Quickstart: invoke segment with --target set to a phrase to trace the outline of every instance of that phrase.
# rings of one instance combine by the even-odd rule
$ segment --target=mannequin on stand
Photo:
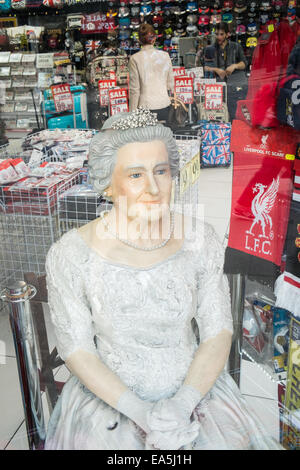
[[[80,228],[71,230],[50,248],[46,264],[49,304],[56,335],[58,351],[72,374],[63,389],[49,422],[45,449],[91,449],[106,450],[179,449],[186,446],[191,449],[281,449],[249,410],[236,384],[225,369],[231,345],[232,323],[228,284],[223,272],[223,249],[212,227],[202,222],[176,213],[170,209],[172,178],[178,171],[178,152],[171,130],[161,125],[150,110],[139,110],[110,117],[91,143],[89,160],[91,181],[97,191],[114,202],[110,212],[103,211],[99,218]]]

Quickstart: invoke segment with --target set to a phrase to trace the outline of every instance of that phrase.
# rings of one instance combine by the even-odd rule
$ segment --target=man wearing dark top
[[[217,81],[222,82],[227,82],[228,100],[228,109],[231,120],[235,117],[237,102],[239,100],[245,99],[247,92],[247,79],[245,71],[247,62],[244,53],[242,46],[238,43],[229,40],[229,33],[228,24],[222,22],[216,25],[216,40],[215,47],[214,62],[212,65],[204,67],[206,72],[214,72]]]

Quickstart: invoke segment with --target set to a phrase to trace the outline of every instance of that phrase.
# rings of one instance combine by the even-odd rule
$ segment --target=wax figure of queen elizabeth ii
[[[97,191],[114,201],[111,211],[102,213],[99,218],[78,229],[71,230],[52,246],[47,257],[46,267],[50,309],[59,351],[71,373],[50,419],[45,449],[111,450],[170,449],[281,449],[280,445],[272,438],[249,410],[236,384],[224,369],[231,346],[232,324],[228,284],[223,272],[223,249],[212,227],[198,221],[195,237],[186,236],[187,219],[170,211],[172,177],[178,170],[178,152],[170,129],[159,124],[153,114],[143,109],[109,118],[91,143],[89,162],[91,179]],[[195,335],[195,320],[200,334]]]

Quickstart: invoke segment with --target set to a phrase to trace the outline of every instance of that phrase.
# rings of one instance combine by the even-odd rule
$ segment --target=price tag
[[[20,63],[22,59],[22,54],[20,53],[11,53],[10,58],[10,63]]]
[[[46,53],[44,54],[37,54],[36,67],[39,68],[44,68],[48,69],[49,68],[53,69],[54,65],[53,57],[53,53]]]
[[[36,54],[23,54],[22,61],[22,63],[34,63],[36,58]]]
[[[109,71],[109,75],[111,80],[115,80],[116,82],[116,72],[114,71]]]
[[[175,77],[174,80],[174,90],[176,94],[177,97],[182,100],[185,104],[189,104],[193,103],[193,78],[189,77]]]
[[[39,72],[38,75],[38,87],[42,89],[51,87],[50,86],[52,81],[52,72]]]
[[[116,81],[115,79],[112,79],[108,80],[100,80],[98,81],[99,95],[100,106],[108,106],[109,104],[109,97],[108,93],[109,89],[117,87],[116,86]]]
[[[51,88],[52,93],[56,111],[58,112],[62,112],[73,109],[73,99],[69,84],[61,84],[57,85],[52,85]]]
[[[199,153],[191,160],[190,165],[191,184],[193,184],[196,182],[200,175],[200,153]]]
[[[118,89],[109,90],[110,111],[111,115],[114,115],[123,112],[127,112],[129,111],[127,89],[125,88],[116,88]]]
[[[209,84],[205,85],[205,109],[210,110],[221,109],[223,104],[223,86],[219,84]]]
[[[182,195],[189,187],[191,182],[190,171],[190,165],[188,162],[180,171],[180,195]]]
[[[215,78],[211,79],[201,79],[203,78],[199,79],[197,83],[198,89],[197,88],[198,93],[202,96],[204,96],[205,92],[205,88],[206,84],[211,84],[216,83],[216,79]]]

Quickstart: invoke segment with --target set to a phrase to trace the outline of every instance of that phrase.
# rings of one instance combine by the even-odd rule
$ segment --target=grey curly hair
[[[179,161],[179,155],[175,140],[171,129],[160,124],[149,126],[123,130],[115,130],[111,128],[112,124],[120,119],[129,117],[131,113],[121,113],[106,120],[100,132],[94,136],[90,144],[89,151],[89,169],[90,181],[97,193],[102,194],[106,188],[110,185],[112,175],[116,161],[117,151],[122,147],[129,143],[140,142],[147,142],[157,140],[164,142],[167,149],[171,173],[172,177],[178,173]]]

